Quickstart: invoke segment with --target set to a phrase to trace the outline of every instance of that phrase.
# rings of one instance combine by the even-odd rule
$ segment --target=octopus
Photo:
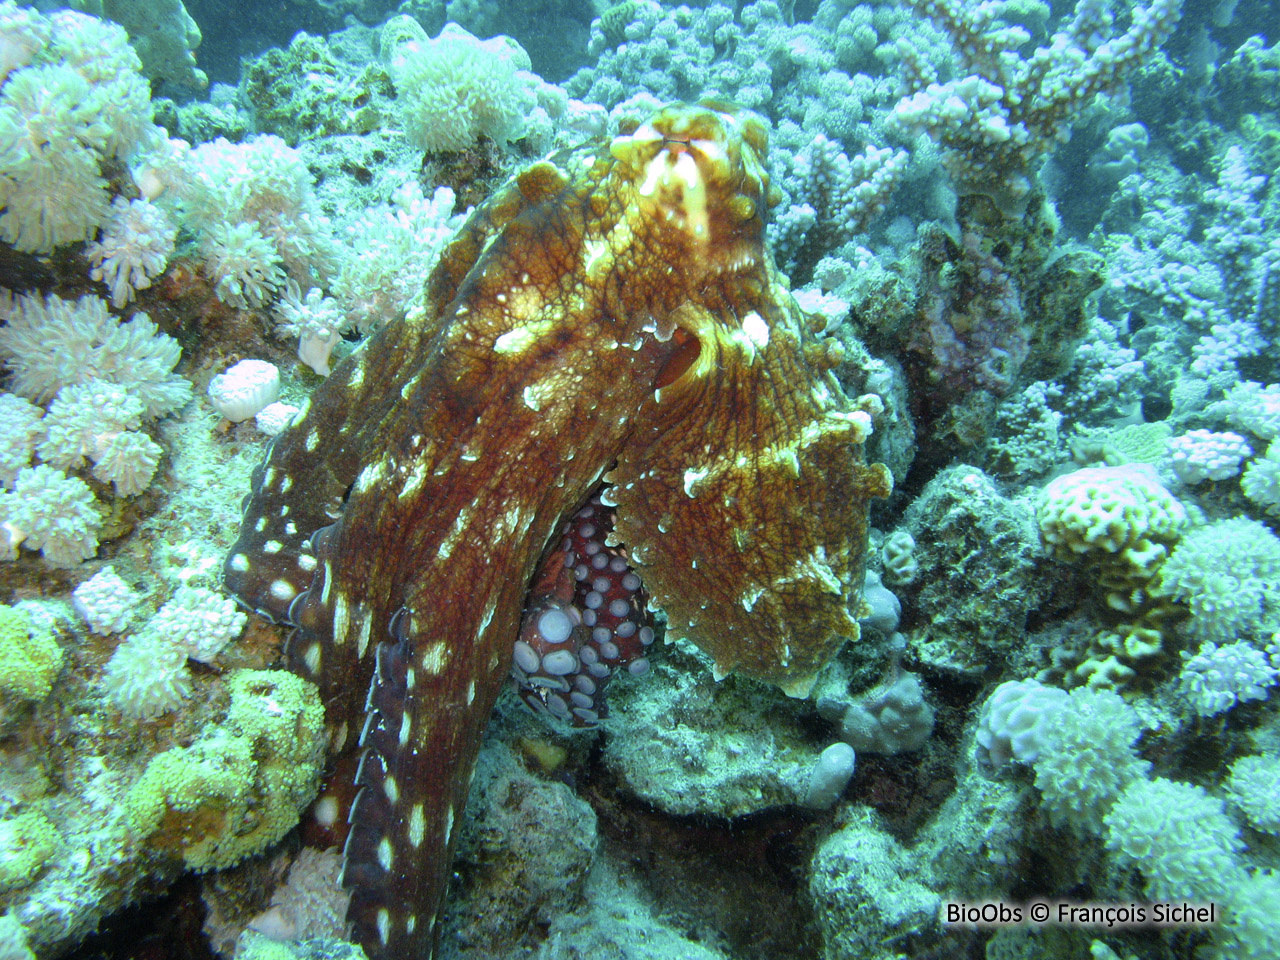
[[[735,670],[802,697],[842,642],[857,638],[869,500],[889,494],[889,472],[863,456],[879,398],[848,398],[833,374],[842,353],[797,306],[765,245],[765,223],[777,195],[766,172],[767,130],[760,118],[725,104],[673,104],[610,140],[555,153],[518,173],[472,214],[430,275],[420,307],[376,332],[318,388],[254,473],[240,534],[224,562],[225,586],[253,610],[294,628],[284,650],[288,667],[318,685],[324,701],[333,768],[312,815],[343,848],[351,933],[373,958],[431,958],[454,844],[483,730],[507,676],[564,678],[590,656],[585,643],[563,642],[585,625],[574,621],[563,569],[576,569],[590,538],[565,526],[585,510],[608,510],[609,585],[643,647],[636,597],[665,617],[667,637],[687,637],[710,655],[717,680]],[[571,705],[573,692],[534,684],[523,692],[552,704],[548,691]],[[619,593],[632,566],[648,593]]]

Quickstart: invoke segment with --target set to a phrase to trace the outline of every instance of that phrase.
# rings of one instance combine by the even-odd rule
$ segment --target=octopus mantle
[[[385,326],[320,387],[256,473],[241,532],[224,565],[227,588],[267,617],[297,625],[286,652],[290,668],[317,683],[325,700],[335,772],[315,808],[319,819],[346,841],[344,883],[353,892],[348,919],[371,957],[431,957],[455,832],[483,729],[507,675],[532,575],[564,523],[604,479],[616,516],[615,543],[623,544],[672,634],[690,638],[713,656],[718,677],[735,670],[773,682],[799,697],[845,638],[856,638],[868,499],[888,494],[888,472],[861,457],[877,398],[850,403],[830,372],[839,355],[795,305],[764,246],[766,130],[758,118],[723,107],[673,105],[623,136],[538,161],[503,187],[469,219],[429,279],[423,308]]]

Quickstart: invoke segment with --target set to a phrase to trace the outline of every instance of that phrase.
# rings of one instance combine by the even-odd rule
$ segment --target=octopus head
[[[764,121],[753,113],[724,103],[674,104],[660,110],[629,134],[616,137],[609,146],[619,174],[630,182],[636,209],[663,237],[663,243],[683,248],[710,271],[740,267],[754,262],[763,250],[764,217],[767,207],[778,201],[766,171],[767,131]]]

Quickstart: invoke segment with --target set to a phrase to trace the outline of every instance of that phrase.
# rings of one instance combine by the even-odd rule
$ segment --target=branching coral
[[[172,412],[188,400],[192,389],[188,381],[171,373],[182,353],[175,340],[159,332],[146,314],[138,313],[125,323],[110,314],[102,300],[89,294],[72,303],[55,295],[14,297],[0,290],[0,317],[7,325],[0,329],[0,353],[13,375],[10,390],[36,402],[47,402],[64,386],[98,379],[124,386],[143,403],[144,416],[157,417]]]
[[[87,239],[107,216],[110,200],[104,166],[114,159],[124,159],[151,125],[150,90],[139,72],[140,64],[121,26],[63,9],[46,18],[18,13],[14,2],[0,3],[0,29],[6,54],[0,58],[0,213],[0,238],[21,250],[46,253],[61,244]]]
[[[923,131],[942,145],[944,162],[960,193],[985,193],[1005,208],[1018,209],[1030,191],[1037,167],[1054,146],[1069,137],[1071,124],[1098,94],[1121,89],[1128,75],[1143,65],[1171,34],[1180,17],[1180,0],[1155,0],[1148,6],[1134,9],[1129,27],[1121,35],[1111,35],[1111,14],[1098,3],[1081,0],[1070,22],[1025,60],[1019,50],[1030,38],[1025,29],[1004,21],[1005,3],[964,4],[956,0],[912,0],[911,6],[934,21],[950,38],[959,59],[961,78],[943,83],[932,82],[899,103],[888,122],[904,131]]]
[[[453,22],[448,24],[433,40],[408,15],[392,19],[383,29],[382,48],[398,92],[398,104],[405,134],[414,145],[424,150],[457,151],[472,146],[482,134],[500,143],[521,138],[525,130],[525,116],[534,104],[530,57],[516,41],[502,35],[481,41]]]

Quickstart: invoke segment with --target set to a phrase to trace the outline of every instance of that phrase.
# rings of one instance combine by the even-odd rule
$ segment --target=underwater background
[[[236,604],[223,579],[271,444],[373,335],[421,313],[433,271],[472,211],[542,156],[597,141],[606,157],[671,101],[737,104],[768,126],[766,245],[855,413],[867,462],[885,464],[894,489],[853,504],[868,523],[846,531],[866,570],[857,631],[810,685],[724,673],[692,627],[642,650],[588,709],[586,730],[528,711],[531,673],[556,673],[546,655],[499,696],[460,820],[435,957],[780,960],[963,958],[1280,958],[1280,493],[1280,5],[1273,0],[799,2],[311,0],[84,0],[72,6],[0,4],[0,896],[0,958],[380,957],[375,943],[348,944],[341,852],[317,842],[312,805],[325,779],[325,705],[315,685],[282,667],[288,629]],[[613,384],[576,385],[584,404],[606,404]],[[326,491],[293,491],[320,511]]]

